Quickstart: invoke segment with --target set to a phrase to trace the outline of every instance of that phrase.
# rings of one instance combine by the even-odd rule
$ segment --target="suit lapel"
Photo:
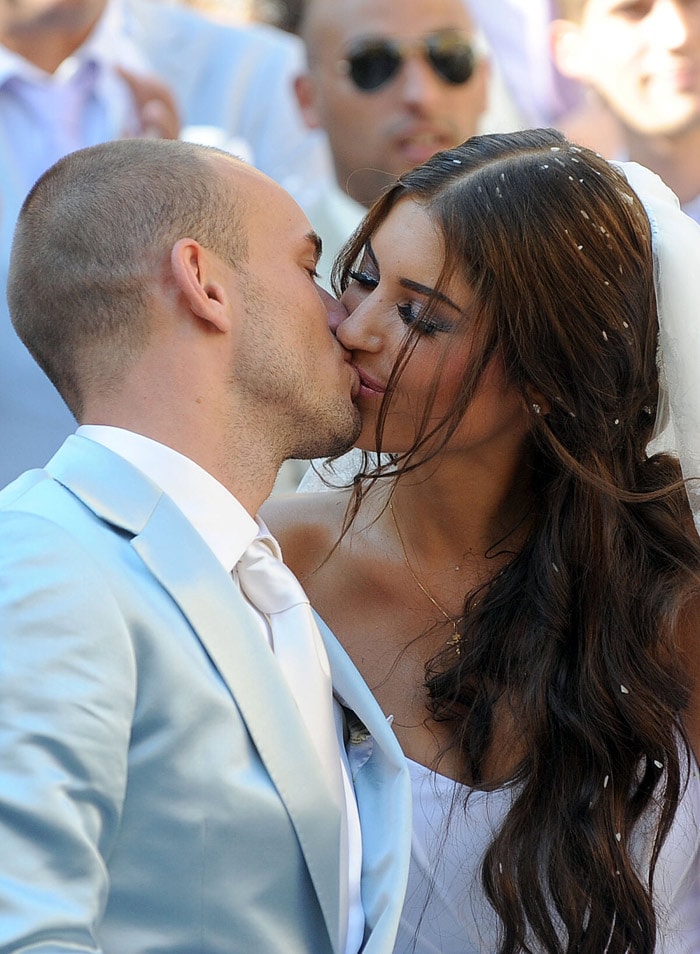
[[[260,637],[248,607],[230,577],[201,538],[171,500],[126,461],[96,443],[74,435],[48,464],[46,470],[106,521],[133,534],[131,544],[151,572],[178,605],[232,695],[261,758],[293,822],[335,949],[338,945],[340,813],[332,798],[304,725],[269,646]]]
[[[337,697],[360,719],[371,736],[371,756],[356,772],[355,785],[363,833],[363,901],[368,932],[363,949],[368,954],[378,954],[392,949],[402,909],[409,869],[412,825],[412,798],[410,777],[406,760],[391,726],[359,672],[326,624],[317,616],[319,627],[328,653]],[[367,736],[363,735],[356,740],[361,741]]]

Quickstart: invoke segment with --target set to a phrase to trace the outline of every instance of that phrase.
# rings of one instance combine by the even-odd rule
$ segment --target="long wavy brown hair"
[[[528,474],[533,497],[532,529],[524,546],[479,593],[465,593],[460,654],[451,647],[428,663],[425,685],[433,718],[449,722],[468,784],[487,785],[484,768],[499,700],[514,699],[528,749],[512,776],[513,802],[482,863],[483,886],[502,924],[499,954],[545,951],[549,954],[653,954],[656,937],[653,885],[656,862],[681,796],[690,754],[680,721],[689,697],[688,675],[681,672],[675,640],[679,615],[689,596],[697,594],[700,553],[678,462],[667,455],[647,456],[658,395],[656,364],[657,320],[650,227],[643,207],[621,174],[595,153],[572,144],[553,129],[475,137],[407,173],[378,201],[346,247],[334,273],[338,292],[348,286],[350,270],[395,203],[406,196],[422,205],[442,232],[447,255],[438,286],[459,274],[475,294],[470,311],[477,343],[453,408],[436,426],[430,419],[431,392],[412,450],[377,469],[368,463],[357,480],[348,521],[358,512],[368,480],[395,479],[439,453],[462,418],[492,357],[500,355],[508,378],[530,403],[533,392],[543,395],[548,411],[533,415]],[[635,861],[632,833],[642,821],[653,832],[647,858]],[[416,340],[409,336],[389,384],[396,382]],[[378,449],[392,392],[389,387],[378,423]]]

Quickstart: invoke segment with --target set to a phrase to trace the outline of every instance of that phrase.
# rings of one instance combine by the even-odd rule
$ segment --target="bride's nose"
[[[346,302],[343,295],[342,303],[348,308],[347,317],[337,326],[336,335],[341,344],[349,351],[357,351],[376,352],[382,349],[383,342],[383,335],[381,329],[381,323],[378,319],[375,310],[370,303],[370,299],[366,298],[358,303]]]

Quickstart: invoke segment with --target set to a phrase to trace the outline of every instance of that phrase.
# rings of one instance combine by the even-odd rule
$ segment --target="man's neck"
[[[639,135],[627,130],[625,134],[625,142],[629,159],[646,166],[656,172],[678,196],[682,204],[688,203],[700,195],[700,122],[696,126],[679,135],[651,137]]]
[[[61,63],[71,55],[81,43],[69,44],[61,42],[63,38],[54,37],[36,38],[27,43],[23,42],[14,42],[14,37],[0,36],[0,42],[7,48],[32,64],[48,73],[54,73]]]
[[[16,28],[0,25],[0,43],[32,64],[50,74],[54,73],[67,58],[74,54],[90,35],[101,16],[101,12],[80,18],[74,18],[68,23],[55,24],[47,21],[40,24],[23,25]]]

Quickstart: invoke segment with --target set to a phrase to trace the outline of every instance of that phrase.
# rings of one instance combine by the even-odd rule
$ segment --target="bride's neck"
[[[392,490],[392,505],[395,514],[401,522],[401,531],[410,543],[421,550],[428,562],[433,554],[443,560],[448,553],[456,562],[469,556],[480,558],[503,541],[511,552],[520,549],[529,531],[532,499],[529,483],[521,467],[508,474],[469,472],[455,467],[426,465],[424,474],[419,470],[398,480]]]

